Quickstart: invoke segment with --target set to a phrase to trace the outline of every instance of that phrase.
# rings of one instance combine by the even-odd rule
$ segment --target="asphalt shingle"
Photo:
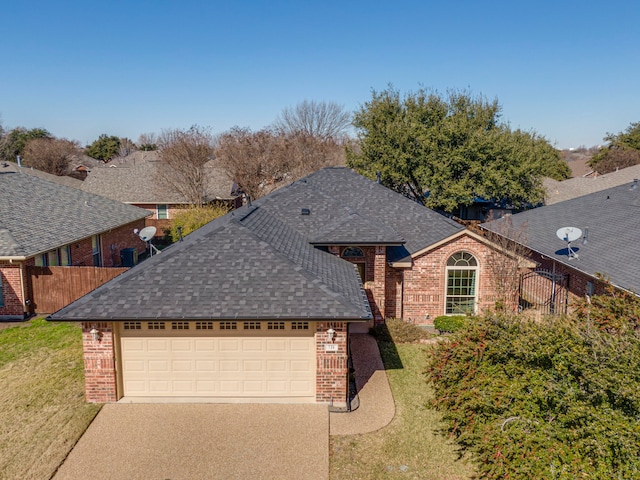
[[[368,319],[371,313],[356,267],[347,261],[314,247],[314,240],[324,244],[366,243],[387,245],[400,251],[402,255],[414,253],[465,229],[460,225],[345,168],[328,168],[317,172],[254,202],[211,222],[142,264],[137,266],[52,316],[53,320],[115,320],[156,318],[217,319]]]
[[[499,232],[504,228],[506,221],[511,223],[510,232],[519,232],[525,244],[530,248],[561,263],[593,276],[599,273],[610,279],[612,283],[630,291],[640,292],[640,276],[638,272],[640,265],[640,186],[632,190],[630,183],[565,201],[523,212],[516,215],[481,225],[487,230]],[[556,236],[557,229],[568,226],[579,228],[584,232],[588,227],[588,242],[583,246],[581,239],[572,243],[572,248],[578,254],[578,258],[569,259],[565,243]]]
[[[109,230],[146,217],[151,213],[145,210],[44,179],[39,176],[31,175],[10,166],[0,166],[0,231],[4,231],[0,236],[0,257],[32,256]]]

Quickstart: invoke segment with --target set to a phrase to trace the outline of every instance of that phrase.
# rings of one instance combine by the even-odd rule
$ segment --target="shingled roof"
[[[51,316],[51,320],[77,320],[178,319],[214,319],[218,320],[257,319],[366,320],[372,316],[355,267],[339,258],[316,249],[301,235],[262,209],[247,206],[211,222],[189,236]]]
[[[543,182],[546,192],[545,204],[549,205],[561,202],[600,191],[620,185],[629,184],[635,179],[640,179],[640,165],[636,165],[602,175],[583,177],[576,177],[561,181],[557,181],[546,177]]]
[[[526,244],[531,249],[581,272],[594,276],[599,273],[609,278],[613,284],[629,291],[640,292],[640,275],[638,271],[640,267],[640,185],[633,189],[630,182],[626,184],[562,202],[526,211],[510,217],[482,224],[482,228],[499,233],[505,222],[509,221],[513,224],[509,230],[513,232],[521,231]],[[557,229],[568,226],[579,228],[583,231],[588,227],[588,238],[585,246],[580,240],[573,243],[571,248],[578,254],[578,258],[569,259],[565,243],[556,236]]]
[[[151,213],[145,210],[44,179],[41,175],[33,175],[11,165],[5,167],[3,163],[0,167],[0,258],[27,258],[109,230],[146,217]]]
[[[310,239],[313,243],[326,245],[351,243],[397,246],[402,244],[408,254],[416,253],[463,230],[462,225],[346,168],[340,167],[331,167],[322,169],[255,202],[259,204]],[[303,207],[309,210],[309,215],[301,215]]]
[[[325,168],[211,222],[165,250],[51,316],[55,320],[196,319],[321,319],[362,320],[372,317],[356,266],[320,249],[314,245],[375,244],[401,250],[403,255],[410,255],[460,232],[465,227],[345,168]]]
[[[160,164],[156,152],[135,152],[136,156],[129,159],[114,160],[108,164],[91,169],[86,178],[79,188],[88,192],[108,197],[128,204],[191,204],[190,200],[177,192],[161,184],[157,179],[157,172]],[[206,201],[232,198],[232,191],[233,183],[222,169],[218,168],[212,161],[205,166],[205,183]],[[139,154],[148,154],[144,158]]]

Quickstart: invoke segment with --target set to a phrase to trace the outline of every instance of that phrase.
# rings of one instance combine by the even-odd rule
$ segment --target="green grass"
[[[472,478],[474,471],[470,463],[460,458],[453,443],[437,433],[441,425],[440,414],[425,406],[432,391],[425,381],[424,374],[428,346],[417,344],[395,344],[388,342],[380,342],[381,350],[396,405],[396,414],[392,422],[386,427],[373,433],[349,436],[331,436],[330,441],[330,476],[331,480],[354,479],[388,479],[459,480]]]
[[[81,332],[77,324],[51,323],[36,318],[29,326],[18,326],[0,330],[0,479],[49,479],[64,459],[100,409],[99,405],[85,403]]]

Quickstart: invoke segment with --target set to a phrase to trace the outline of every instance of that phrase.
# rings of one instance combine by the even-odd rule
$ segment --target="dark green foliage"
[[[452,333],[457,331],[464,327],[468,318],[467,316],[461,315],[455,315],[451,316],[439,316],[434,319],[434,326],[438,331],[443,332]]]
[[[533,132],[511,131],[508,125],[500,122],[501,107],[496,100],[488,101],[482,96],[474,97],[466,92],[451,91],[446,97],[423,89],[402,98],[397,90],[391,87],[381,92],[373,92],[373,98],[354,115],[354,126],[358,129],[359,149],[347,149],[347,165],[374,180],[377,171],[381,171],[382,183],[431,207],[453,212],[460,206],[471,205],[478,196],[499,201],[503,200],[518,206],[540,202],[545,195],[541,180],[544,175],[560,180],[570,177],[570,169],[547,140]],[[428,197],[422,196],[428,190]]]
[[[619,168],[624,168],[635,165],[640,163],[640,122],[632,123],[625,131],[617,134],[608,133],[604,140],[609,144],[605,147],[600,149],[590,160],[589,165],[601,174],[605,174],[614,171]]]
[[[16,162],[18,155],[23,155],[26,144],[30,140],[40,138],[53,138],[50,132],[42,128],[36,128],[29,130],[22,127],[18,127],[5,134],[4,137],[0,138],[0,160]]]
[[[101,134],[96,140],[85,148],[85,153],[89,156],[95,159],[101,160],[106,163],[110,161],[118,152],[121,141],[119,137],[115,136],[109,136],[105,134]]]
[[[379,342],[392,342],[397,344],[404,343],[417,343],[421,340],[430,338],[431,336],[426,330],[414,324],[408,323],[400,319],[391,318],[386,320],[384,324],[378,325],[371,329],[371,332]]]
[[[638,298],[616,294],[600,298],[594,297],[592,306],[584,303],[575,318],[557,318],[534,322],[513,317],[493,316],[478,318],[443,342],[435,346],[428,365],[428,377],[435,387],[434,406],[443,412],[447,429],[464,449],[475,453],[481,478],[532,479],[536,478],[563,479],[588,478],[595,479],[640,478],[640,337],[634,329],[640,310]]]

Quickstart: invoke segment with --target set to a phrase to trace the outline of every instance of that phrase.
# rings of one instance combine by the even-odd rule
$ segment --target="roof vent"
[[[310,215],[310,213],[311,213],[309,208],[302,208],[301,211],[301,215]]]
[[[638,187],[638,179],[633,179],[633,182],[630,188],[630,190],[636,190]]]

